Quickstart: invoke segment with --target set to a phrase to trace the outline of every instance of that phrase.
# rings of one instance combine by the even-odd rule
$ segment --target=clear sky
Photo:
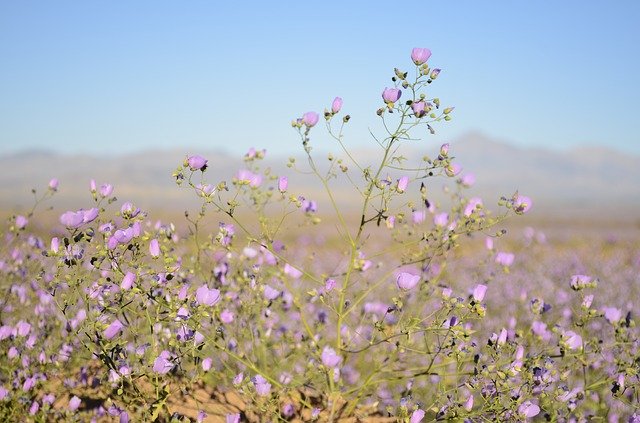
[[[640,1],[361,1],[232,2],[204,1],[6,1],[0,1],[0,154],[26,149],[116,154],[151,148],[197,150],[225,149],[238,154],[255,145],[282,153],[299,152],[298,139],[289,121],[309,110],[322,111],[337,94],[344,98],[344,110],[353,116],[346,142],[359,146],[371,143],[366,128],[378,125],[375,111],[381,104],[380,91],[389,85],[393,67],[411,69],[410,52],[413,47],[429,47],[433,53],[429,63],[444,70],[431,92],[455,107],[454,120],[440,127],[437,137],[425,137],[425,142],[448,141],[473,129],[517,144],[536,147],[566,148],[579,144],[601,144],[640,154],[640,82]]]

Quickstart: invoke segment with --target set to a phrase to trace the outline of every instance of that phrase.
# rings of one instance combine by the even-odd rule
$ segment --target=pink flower
[[[79,407],[81,403],[81,399],[76,396],[74,396],[70,399],[69,404],[69,410],[72,411],[76,411]]]
[[[391,105],[397,101],[398,101],[401,96],[402,93],[400,89],[394,88],[385,88],[382,94],[382,98],[387,104]]]
[[[415,116],[419,118],[423,117],[426,113],[426,103],[423,101],[417,101],[419,102],[414,102],[411,104],[412,112],[413,110]]]
[[[464,215],[467,217],[471,216],[471,215],[478,207],[483,205],[482,199],[478,197],[474,197],[469,200],[469,201],[466,206],[464,211]]]
[[[110,184],[102,184],[100,188],[100,195],[103,197],[107,197],[111,195],[113,191],[113,186]]]
[[[522,415],[527,418],[531,418],[539,414],[540,412],[540,407],[532,402],[527,400],[520,405],[518,409],[518,412]]]
[[[285,176],[281,177],[280,177],[278,181],[278,188],[281,193],[285,193],[287,191],[288,185],[288,178]]]
[[[202,370],[206,372],[210,370],[212,365],[212,360],[209,356],[202,361]]]
[[[105,329],[104,333],[104,337],[109,340],[113,338],[120,333],[123,327],[123,324],[117,319],[116,319]]]
[[[443,213],[436,214],[434,217],[434,224],[439,227],[443,227],[447,225],[449,217],[447,213],[443,211]]]
[[[308,128],[312,127],[316,125],[319,119],[319,115],[315,112],[310,111],[312,112],[307,112],[303,114],[302,121],[302,123],[308,127]]]
[[[613,324],[618,322],[622,318],[622,314],[621,310],[618,309],[613,307],[605,307],[603,311],[604,311],[604,316],[605,318],[608,322]]]
[[[252,187],[259,187],[262,183],[262,176],[254,173],[249,170],[245,169],[238,170],[237,178],[239,181],[243,181],[248,184]]]
[[[430,49],[426,48],[413,48],[412,50],[411,57],[413,61],[416,65],[421,65],[428,61],[431,55],[431,53]]]
[[[123,279],[122,277],[122,281],[120,284],[120,288],[124,289],[125,291],[131,289],[136,280],[136,274],[132,272],[127,272]]]
[[[343,102],[342,98],[338,97],[337,97],[333,100],[331,108],[333,114],[334,114],[338,113],[341,109],[343,104]]]
[[[20,215],[17,215],[15,218],[16,227],[19,229],[23,229],[27,224],[28,223],[28,219],[24,216]]]
[[[529,197],[518,195],[513,203],[513,207],[515,212],[519,214],[523,214],[529,211],[532,205],[532,201]]]
[[[54,178],[50,180],[48,185],[49,189],[53,191],[57,191],[59,184],[59,183],[58,179]]]
[[[234,321],[234,316],[233,312],[230,311],[226,309],[220,313],[220,319],[223,323],[228,324]]]
[[[473,292],[473,297],[476,302],[481,302],[484,298],[487,290],[487,286],[480,284],[475,287],[475,288]]]
[[[163,350],[154,362],[153,371],[160,374],[165,374],[169,372],[175,366],[171,360],[171,354],[168,350]]]
[[[420,275],[416,275],[406,272],[402,272],[398,274],[396,282],[399,289],[407,291],[412,289],[417,286],[421,279]]]
[[[196,299],[197,303],[201,305],[212,306],[219,302],[220,298],[220,291],[216,289],[209,289],[206,283],[196,290]]]
[[[157,258],[160,254],[160,248],[159,243],[157,239],[152,239],[149,246],[149,251],[152,257]]]
[[[397,182],[397,186],[396,188],[399,193],[404,193],[408,187],[409,179],[407,176],[402,176],[404,177],[399,178]]]
[[[515,257],[515,255],[511,253],[502,252],[498,252],[496,255],[495,260],[496,263],[501,265],[505,267],[508,267],[512,265],[514,261]]]
[[[342,362],[342,357],[337,354],[331,347],[325,346],[323,350],[321,355],[322,363],[326,366],[332,368],[336,368]]]
[[[201,170],[203,171],[206,170],[208,160],[198,155],[194,155],[189,157],[188,156],[187,163],[189,167],[192,171]]]
[[[582,347],[582,340],[581,336],[576,333],[572,331],[566,331],[563,335],[563,339],[566,345],[569,349],[577,349]]]
[[[271,386],[271,385],[265,378],[260,375],[256,375],[252,380],[253,383],[257,393],[260,396],[268,396],[270,392]]]
[[[290,276],[294,279],[299,279],[303,274],[303,272],[292,266],[288,263],[285,263],[284,268],[284,273]]]
[[[425,411],[424,411],[420,409],[416,409],[411,415],[410,419],[410,423],[420,423],[423,419],[425,415]]]

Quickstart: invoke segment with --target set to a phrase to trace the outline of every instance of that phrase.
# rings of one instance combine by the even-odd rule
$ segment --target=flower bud
[[[48,185],[49,189],[53,191],[57,191],[57,190],[59,183],[58,179],[54,178],[50,180]]]
[[[341,109],[343,104],[343,102],[342,98],[338,97],[337,97],[333,100],[331,108],[333,114],[334,114],[338,113]]]
[[[288,185],[288,178],[284,176],[282,177],[280,177],[278,183],[278,188],[281,193],[285,193],[287,191]]]
[[[441,69],[435,68],[437,69],[433,69],[430,75],[430,79],[435,80],[438,76],[441,71]]]

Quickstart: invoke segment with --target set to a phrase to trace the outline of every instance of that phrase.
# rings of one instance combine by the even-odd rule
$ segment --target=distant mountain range
[[[568,216],[577,213],[619,216],[640,215],[640,156],[628,154],[605,148],[580,148],[564,151],[518,147],[492,139],[478,133],[471,133],[451,142],[450,153],[466,172],[474,173],[477,181],[469,193],[485,198],[485,205],[494,205],[500,195],[511,195],[515,190],[534,199],[533,212],[540,216]],[[7,211],[21,211],[33,204],[32,188],[42,191],[53,176],[60,181],[59,192],[51,203],[57,209],[77,208],[90,206],[89,180],[93,178],[99,184],[108,182],[114,185],[116,195],[120,201],[132,201],[142,207],[172,212],[194,207],[196,203],[194,194],[176,187],[170,175],[188,153],[197,153],[209,159],[209,169],[206,173],[208,182],[229,181],[244,164],[242,159],[220,151],[148,151],[122,156],[59,155],[51,152],[24,152],[0,156],[0,209]],[[289,175],[291,192],[305,193],[308,197],[321,196],[317,182],[310,176],[298,174],[286,167],[287,157],[268,157],[261,166],[271,168],[274,174]],[[436,145],[420,142],[420,146],[408,144],[401,152],[407,159],[406,166],[419,163],[424,154],[436,157],[438,149]],[[332,182],[339,201],[348,206],[352,205],[354,190],[343,177]],[[373,149],[355,151],[353,155],[364,163],[373,164],[379,152]],[[326,153],[319,153],[316,160],[322,166],[327,166]],[[429,179],[431,190],[440,191],[438,179]],[[299,159],[299,167],[306,170],[306,159]]]

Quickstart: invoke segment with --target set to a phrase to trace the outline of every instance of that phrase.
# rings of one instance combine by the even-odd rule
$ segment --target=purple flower
[[[187,158],[187,163],[189,167],[192,171],[200,170],[205,171],[207,166],[208,160],[198,155],[194,155]]]
[[[201,410],[198,413],[196,420],[197,423],[201,423],[204,422],[205,418],[208,416],[205,411]]]
[[[618,309],[613,307],[605,307],[603,311],[604,311],[604,316],[605,318],[608,322],[613,324],[618,322],[622,318],[622,314],[621,310]]]
[[[281,193],[285,193],[287,191],[288,185],[288,178],[284,176],[282,177],[280,177],[278,181],[278,188]]]
[[[202,370],[206,372],[210,370],[212,365],[212,360],[209,356],[202,361]]]
[[[165,374],[171,371],[174,366],[173,362],[171,360],[171,354],[168,350],[163,350],[154,362],[153,371],[160,374]]]
[[[131,218],[135,217],[140,213],[140,209],[136,207],[130,202],[125,202],[121,207],[121,213],[123,217],[127,218]]]
[[[37,401],[33,401],[30,407],[29,412],[30,415],[35,415],[39,410],[40,406],[38,402]]]
[[[478,208],[478,206],[482,207],[483,203],[481,198],[477,197],[474,197],[470,199],[465,208],[464,213],[465,216],[468,217]]]
[[[271,385],[264,377],[260,375],[256,375],[252,380],[253,383],[257,393],[260,396],[268,396],[270,392],[271,386]]]
[[[527,418],[531,418],[539,414],[540,412],[540,407],[532,402],[527,400],[520,405],[518,409],[518,412],[522,415]]]
[[[437,68],[435,69],[433,69],[430,75],[430,78],[433,80],[435,80],[438,76],[441,71],[441,69]]]
[[[124,290],[128,290],[132,288],[137,278],[135,273],[131,272],[127,272],[124,277],[121,283],[120,287]]]
[[[245,169],[238,170],[237,179],[246,183],[247,183],[252,187],[259,187],[262,183],[262,176]]]
[[[325,290],[328,292],[333,290],[336,286],[336,281],[333,279],[327,279],[325,282]]]
[[[8,397],[8,391],[4,386],[0,385],[0,401],[1,401]]]
[[[59,183],[58,179],[54,178],[52,178],[49,182],[48,187],[53,191],[57,191],[59,184]]]
[[[519,214],[523,214],[529,211],[532,205],[532,201],[529,197],[518,195],[513,202],[513,207],[515,212]]]
[[[83,224],[84,218],[84,213],[81,211],[72,212],[74,211],[67,211],[61,215],[59,220],[61,224],[62,224],[68,228],[77,228]]]
[[[149,247],[149,251],[152,257],[157,258],[160,254],[160,248],[159,243],[157,239],[151,239]]]
[[[74,396],[70,399],[69,404],[69,410],[72,411],[76,411],[79,407],[81,403],[81,399],[76,396]]]
[[[404,193],[408,187],[409,179],[407,176],[404,176],[398,179],[396,188],[399,193]]]
[[[267,300],[271,301],[275,299],[280,295],[280,291],[277,290],[268,285],[265,285],[264,290],[264,295]]]
[[[512,265],[514,261],[515,257],[515,255],[511,253],[502,252],[498,252],[496,255],[495,260],[496,263],[501,265],[505,267],[508,267]]]
[[[104,337],[109,340],[113,338],[117,335],[119,334],[123,327],[123,324],[117,319],[116,319],[105,329],[104,333]]]
[[[343,102],[342,98],[338,97],[337,97],[333,100],[331,108],[333,114],[334,114],[338,113],[341,109],[343,104]]]
[[[408,291],[416,287],[421,279],[420,275],[414,275],[410,273],[406,272],[402,272],[398,274],[396,281],[398,287],[402,290]]]
[[[108,184],[104,183],[106,184],[102,184],[100,188],[100,194],[103,198],[107,197],[111,195],[113,191],[113,186],[110,184]]]
[[[201,305],[212,306],[219,302],[220,298],[220,291],[216,289],[209,289],[206,283],[196,290],[196,299],[197,303]]]
[[[226,415],[226,423],[240,423],[240,414],[238,413],[234,413],[232,414],[230,413]]]
[[[284,273],[290,276],[294,279],[299,279],[303,274],[303,272],[292,266],[288,263],[285,263],[284,268]]]
[[[391,106],[397,101],[398,101],[402,94],[401,90],[396,88],[385,88],[382,94],[382,98],[387,104]]]
[[[441,145],[440,149],[440,153],[439,153],[442,158],[444,158],[448,156],[448,153],[450,148],[450,144],[449,143],[445,143]]]
[[[411,57],[413,61],[416,65],[421,65],[427,62],[431,55],[431,53],[430,49],[426,48],[413,48],[412,50]]]
[[[24,321],[20,320],[16,325],[16,330],[17,336],[23,337],[27,336],[31,329],[31,325],[28,323]]]
[[[411,415],[410,419],[410,423],[418,423],[422,421],[425,415],[425,411],[424,411],[420,409],[416,409]]]
[[[230,311],[226,309],[220,313],[220,319],[223,323],[228,324],[234,321],[234,316],[233,312]]]
[[[592,279],[591,277],[584,275],[573,275],[571,278],[571,285],[572,289],[576,290],[580,290],[584,288],[589,284],[591,283]]]
[[[414,102],[410,105],[416,117],[419,118],[423,117],[426,113],[426,103],[423,101],[417,101],[419,102]]]
[[[97,208],[92,208],[90,209],[85,211],[81,211],[83,212],[83,223],[89,223],[96,219],[99,213],[99,209]]]
[[[581,336],[572,331],[566,331],[563,335],[563,339],[566,345],[569,349],[577,349],[582,347],[582,340]]]
[[[443,212],[444,213],[439,213],[434,216],[434,224],[439,227],[443,227],[447,225],[448,223],[449,217],[447,213]]]
[[[319,115],[315,112],[310,111],[303,114],[302,121],[302,123],[308,127],[308,128],[312,127],[316,125],[319,119]]]
[[[15,222],[16,226],[18,229],[22,229],[27,225],[28,221],[28,220],[25,216],[19,215],[18,214],[15,218]]]
[[[467,173],[461,177],[461,184],[466,187],[470,187],[475,184],[476,180],[475,174],[471,173]]]
[[[473,297],[476,302],[481,302],[484,298],[487,290],[487,286],[480,284],[475,287],[475,288],[473,292]]]
[[[216,187],[214,185],[208,184],[198,184],[195,189],[198,196],[205,198],[210,196],[216,191]]]
[[[114,232],[113,237],[116,241],[117,243],[122,244],[126,244],[130,242],[133,238],[135,234],[135,231],[133,227],[129,227],[125,229],[119,229]]]
[[[342,357],[335,352],[335,350],[327,346],[325,346],[321,354],[321,359],[323,364],[328,367],[332,368],[336,368],[342,362]]]
[[[423,210],[412,211],[412,220],[414,224],[418,224],[423,223],[426,219],[426,212],[427,211]]]

